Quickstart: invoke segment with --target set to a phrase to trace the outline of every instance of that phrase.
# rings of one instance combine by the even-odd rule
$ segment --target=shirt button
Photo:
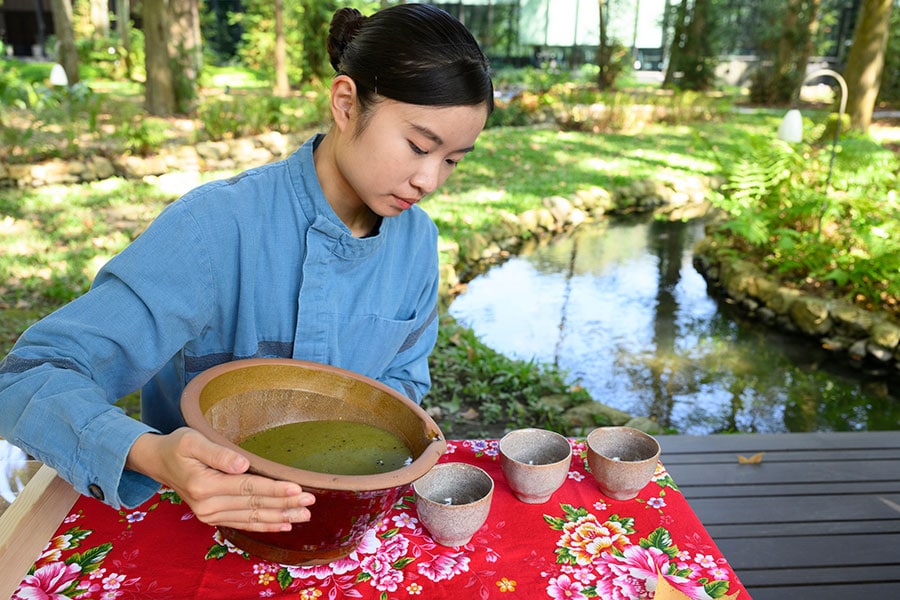
[[[101,488],[96,484],[91,484],[88,486],[88,490],[91,496],[98,500],[102,501],[106,498]]]

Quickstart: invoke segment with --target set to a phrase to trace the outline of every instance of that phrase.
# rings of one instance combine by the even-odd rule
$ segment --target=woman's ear
[[[331,109],[334,121],[337,127],[344,130],[352,120],[351,113],[353,108],[356,103],[356,85],[353,79],[346,75],[339,75],[332,80],[331,89]]]

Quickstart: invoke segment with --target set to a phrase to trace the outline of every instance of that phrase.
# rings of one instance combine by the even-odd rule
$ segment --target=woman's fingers
[[[169,439],[174,443],[167,445],[177,458],[168,464],[175,465],[166,479],[173,488],[191,508],[199,520],[211,525],[219,525],[259,531],[278,531],[290,529],[291,523],[308,521],[311,515],[307,507],[315,503],[315,497],[293,482],[274,480],[263,476],[246,473],[250,461],[239,453],[214,443],[198,432],[185,428],[176,431]]]
[[[204,521],[212,525],[230,527],[249,531],[272,532],[287,531],[291,529],[294,523],[306,522],[310,520],[310,512],[307,508],[283,509],[254,508],[219,512],[214,515],[215,522]]]

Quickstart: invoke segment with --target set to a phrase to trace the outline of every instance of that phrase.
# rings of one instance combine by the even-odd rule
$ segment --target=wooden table
[[[857,598],[900,598],[900,431],[887,432],[770,434],[764,435],[659,436],[663,462],[702,522],[755,600],[814,598],[818,600]],[[753,457],[762,452],[759,463],[739,463],[738,456]]]
[[[528,505],[515,500],[500,471],[496,440],[451,440],[442,461],[468,462],[484,468],[496,481],[489,519],[468,545],[453,549],[436,545],[417,520],[413,499],[408,495],[384,517],[354,554],[341,561],[315,567],[291,567],[260,560],[229,545],[214,528],[200,522],[166,490],[137,509],[117,511],[90,498],[80,496],[61,524],[58,512],[37,521],[58,523],[54,531],[33,534],[35,540],[51,540],[51,547],[40,556],[17,546],[15,550],[36,564],[24,568],[15,579],[30,571],[20,589],[61,590],[72,595],[74,589],[92,587],[94,598],[109,588],[135,597],[233,599],[262,597],[391,599],[400,598],[465,598],[616,597],[649,597],[649,590],[670,587],[690,597],[750,598],[745,589],[661,463],[654,478],[634,500],[616,501],[604,497],[585,468],[583,439],[571,439],[575,456],[566,482],[545,505]],[[45,506],[56,510],[67,502]]]

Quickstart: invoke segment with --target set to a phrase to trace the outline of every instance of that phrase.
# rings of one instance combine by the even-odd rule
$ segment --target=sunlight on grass
[[[226,67],[222,67],[206,66],[204,72],[204,83],[211,87],[239,89],[253,89],[267,87],[271,85],[268,81],[260,78],[248,70]]]

